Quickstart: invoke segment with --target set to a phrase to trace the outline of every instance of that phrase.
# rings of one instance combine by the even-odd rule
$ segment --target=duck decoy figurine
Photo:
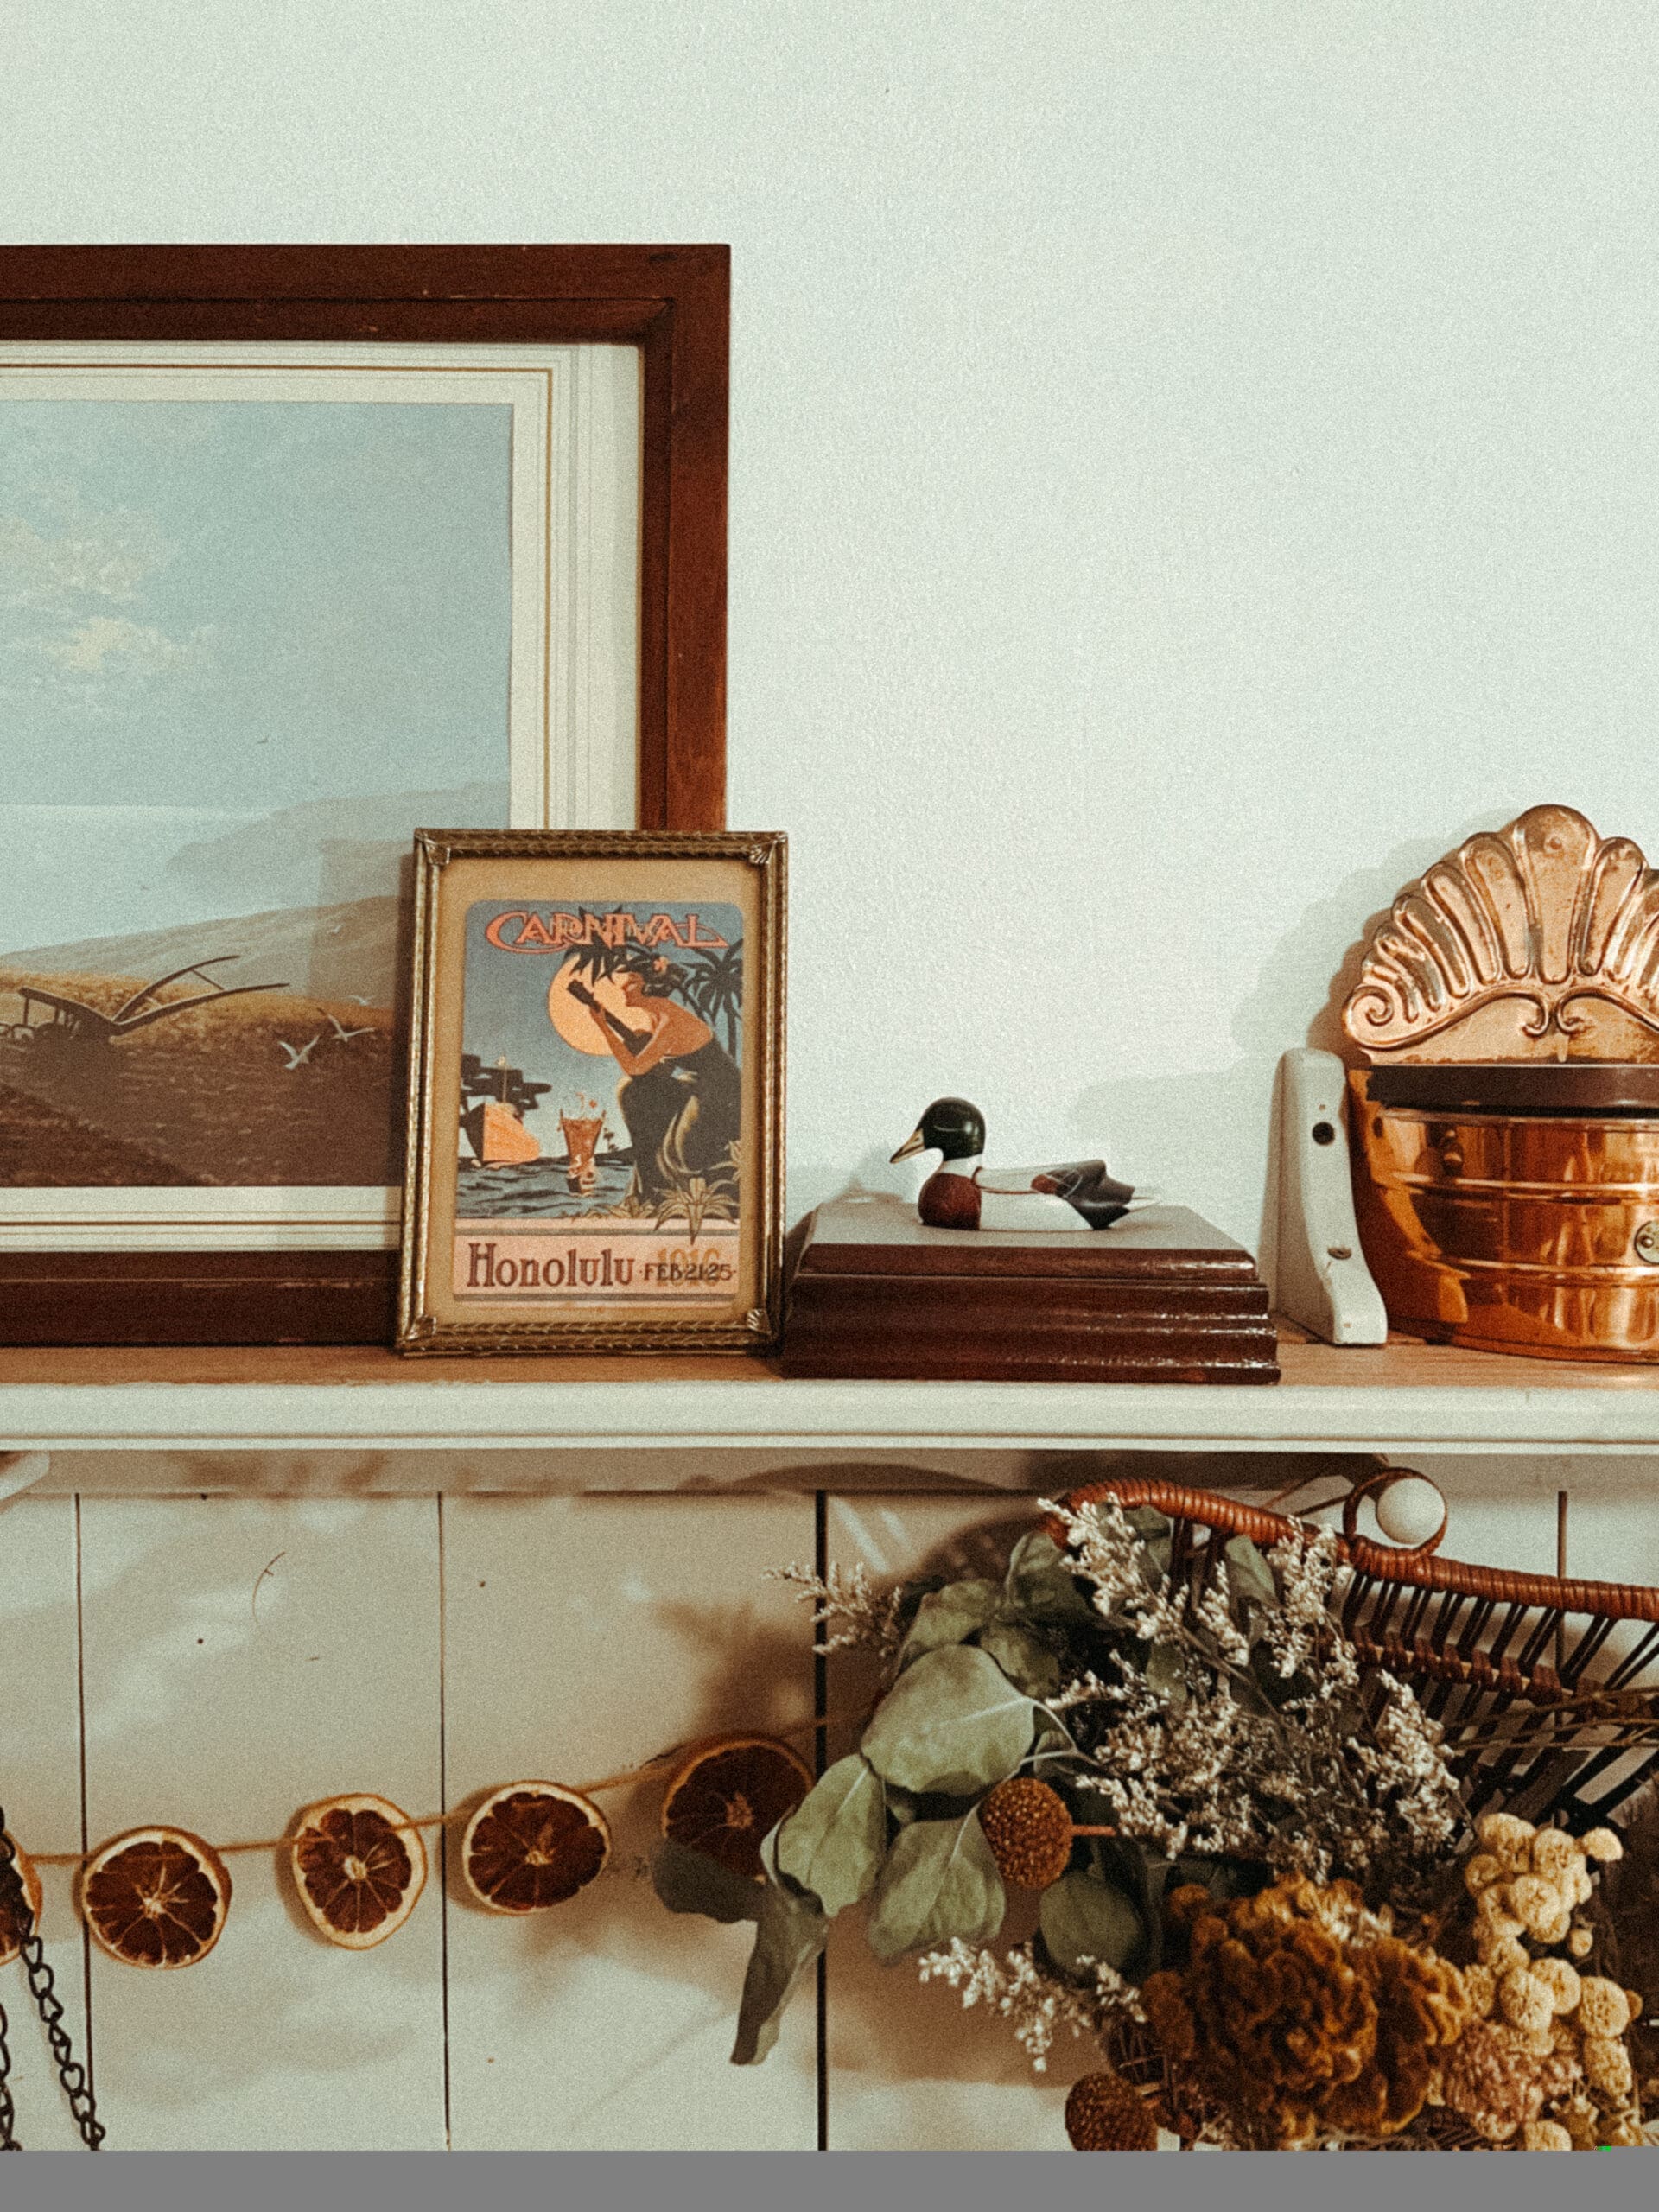
[[[985,1124],[978,1108],[959,1097],[944,1097],[930,1103],[916,1129],[891,1158],[897,1162],[931,1150],[942,1154],[941,1164],[923,1185],[917,1200],[919,1217],[927,1225],[944,1229],[1039,1231],[1093,1230],[1108,1228],[1129,1211],[1137,1197],[1133,1186],[1112,1179],[1102,1160],[1054,1164],[1033,1169],[988,1169],[982,1164]]]

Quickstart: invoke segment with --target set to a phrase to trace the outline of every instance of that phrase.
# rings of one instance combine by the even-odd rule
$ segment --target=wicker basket
[[[1389,1468],[1357,1484],[1344,1500],[1338,1554],[1354,1572],[1342,1607],[1341,1625],[1365,1667],[1384,1669],[1410,1684],[1425,1709],[1447,1728],[1449,1760],[1461,1778],[1471,1815],[1505,1808],[1541,1825],[1552,1820],[1579,1834],[1601,1823],[1649,1778],[1659,1759],[1659,1589],[1518,1573],[1438,1557],[1439,1535],[1414,1550],[1382,1544],[1357,1533],[1359,1507],[1410,1471]],[[1171,1582],[1199,1595],[1215,1569],[1225,1538],[1242,1534],[1266,1549],[1310,1524],[1211,1491],[1154,1478],[1119,1478],[1072,1491],[1062,1500],[1069,1508],[1111,1499],[1126,1511],[1151,1506],[1172,1522]],[[1143,2030],[1125,2022],[1107,2053],[1115,2068],[1141,2088],[1157,2090],[1166,2117],[1189,2148],[1205,2116],[1180,2107],[1179,2083]],[[1434,2109],[1400,2137],[1355,2149],[1497,2149],[1453,2113]],[[1645,1624],[1624,1650],[1609,1649],[1614,1627],[1625,1621]],[[1478,1741],[1460,1746],[1457,1739],[1477,1726]]]
[[[1439,1535],[1414,1550],[1379,1543],[1356,1532],[1359,1507],[1410,1471],[1387,1468],[1356,1485],[1344,1499],[1338,1554],[1353,1572],[1340,1620],[1363,1666],[1383,1669],[1410,1683],[1425,1710],[1446,1726],[1471,1815],[1499,1807],[1540,1823],[1554,1820],[1579,1834],[1598,1824],[1645,1782],[1659,1758],[1659,1589],[1514,1573],[1438,1557]],[[1242,1534],[1265,1549],[1309,1524],[1211,1491],[1154,1478],[1118,1478],[1068,1492],[1067,1506],[1114,1499],[1125,1511],[1151,1506],[1172,1521],[1172,1581],[1185,1577],[1196,1595],[1213,1573],[1224,1538]],[[1609,1650],[1613,1629],[1623,1621],[1646,1624],[1627,1649]],[[1478,1723],[1481,1741],[1460,1751],[1454,1741]]]

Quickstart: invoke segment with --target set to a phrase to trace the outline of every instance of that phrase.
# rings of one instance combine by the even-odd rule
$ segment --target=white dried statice
[[[961,1993],[964,2010],[981,2004],[1006,2020],[1036,2073],[1046,2071],[1048,2054],[1059,2031],[1068,2029],[1074,2037],[1102,2036],[1114,2018],[1145,2018],[1136,1990],[1111,1967],[1089,1960],[1078,1962],[1092,1970],[1094,1984],[1077,1986],[1046,1971],[1037,1964],[1033,1943],[1015,1946],[1001,1959],[957,1937],[946,1948],[924,1955],[918,1961],[918,1977],[923,1985],[937,1979]]]
[[[1334,1612],[1349,1582],[1332,1530],[1298,1532],[1274,1547],[1268,1557],[1279,1603],[1257,1608],[1254,1624],[1272,1675],[1295,1692],[1268,1706],[1251,1668],[1250,1639],[1233,1619],[1228,1587],[1213,1577],[1196,1600],[1178,1602],[1121,1509],[1109,1501],[1062,1513],[1078,1573],[1096,1584],[1096,1609],[1111,1626],[1179,1655],[1178,1671],[1165,1670],[1155,1692],[1132,1656],[1108,1654],[1122,1679],[1113,1682],[1093,1670],[1068,1686],[1057,1703],[1086,1709],[1076,1722],[1090,1770],[1087,1779],[1122,1833],[1173,1855],[1239,1853],[1326,1882],[1337,1870],[1359,1876],[1433,1859],[1454,1842],[1462,1824],[1460,1800],[1440,1738],[1408,1686],[1382,1671],[1365,1678]]]
[[[1172,1605],[1163,1579],[1148,1580],[1147,1550],[1121,1508],[1110,1499],[1072,1509],[1063,1502],[1039,1500],[1039,1510],[1055,1517],[1066,1530],[1075,1572],[1094,1585],[1092,1604],[1103,1620],[1145,1642],[1179,1641],[1182,1627],[1179,1609]]]
[[[812,1603],[814,1626],[827,1632],[812,1647],[819,1656],[851,1648],[874,1649],[885,1662],[894,1657],[904,1639],[904,1586],[880,1593],[873,1587],[868,1570],[861,1561],[848,1570],[831,1564],[825,1578],[797,1563],[770,1573],[768,1578],[794,1586],[801,1601]]]

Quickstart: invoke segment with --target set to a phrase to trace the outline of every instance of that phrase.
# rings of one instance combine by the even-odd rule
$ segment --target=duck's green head
[[[916,1129],[892,1157],[894,1163],[928,1150],[938,1150],[946,1160],[979,1156],[983,1151],[985,1128],[982,1116],[972,1103],[957,1096],[937,1099],[927,1108]]]

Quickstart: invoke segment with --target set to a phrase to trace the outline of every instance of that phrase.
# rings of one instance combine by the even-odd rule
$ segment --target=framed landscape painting
[[[785,844],[781,835],[632,836],[424,830],[416,842],[415,1014],[398,1348],[407,1352],[762,1349],[774,1341],[780,1319]]]
[[[0,816],[10,860],[0,887],[0,1326],[12,1341],[384,1339],[390,1323],[402,1163],[411,832],[436,819],[484,829],[717,827],[722,816],[726,255],[721,249],[0,249],[0,690],[10,757]]]

